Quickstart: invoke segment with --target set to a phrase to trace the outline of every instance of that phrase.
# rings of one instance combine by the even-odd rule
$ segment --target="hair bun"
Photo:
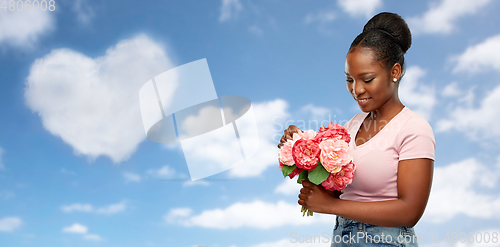
[[[365,25],[362,32],[367,32],[373,30],[379,29],[386,32],[395,38],[399,42],[397,42],[405,53],[410,48],[411,44],[411,33],[409,28],[407,24],[403,18],[397,14],[393,13],[386,12],[382,12],[372,17]]]

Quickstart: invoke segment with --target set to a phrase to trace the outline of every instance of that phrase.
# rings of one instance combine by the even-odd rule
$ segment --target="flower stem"
[[[303,218],[307,213],[307,216],[313,216],[313,211],[311,211],[305,207],[303,206],[302,205],[301,212],[303,212]]]

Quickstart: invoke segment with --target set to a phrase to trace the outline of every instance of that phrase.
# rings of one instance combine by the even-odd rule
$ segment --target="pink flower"
[[[350,162],[352,159],[348,152],[348,145],[345,141],[341,140],[333,139],[329,139],[324,141],[319,144],[320,150],[321,148],[320,159],[321,163],[325,169],[331,173],[335,173],[341,170],[342,166],[343,166]]]
[[[333,191],[335,190],[340,191],[344,189],[347,185],[351,183],[353,178],[353,174],[355,170],[355,165],[352,161],[347,164],[348,165],[343,166],[341,170],[339,172],[335,173],[331,173],[327,179],[320,184],[325,188],[325,189]]]
[[[300,134],[301,138],[305,140],[307,140],[314,139],[317,134],[314,130],[308,130]]]
[[[285,165],[289,166],[293,166],[295,163],[295,162],[292,155],[292,149],[295,142],[289,140],[283,145],[279,151],[279,161]]]
[[[283,145],[279,151],[279,161],[288,166],[292,166],[296,163],[295,162],[293,158],[292,151],[294,145],[296,141],[302,138],[303,132],[299,130],[299,132],[293,134],[292,140],[287,140],[287,142],[283,144]]]
[[[319,159],[319,155],[320,149],[318,145],[314,139],[309,139],[307,140],[301,139],[296,141],[293,147],[292,152],[295,163],[298,168],[306,170],[313,170],[317,166]]]
[[[347,143],[349,143],[351,138],[347,130],[342,126],[338,124],[333,125],[331,121],[327,127],[322,126],[319,131],[315,138],[318,142],[321,142],[327,139],[341,139],[343,140]]]

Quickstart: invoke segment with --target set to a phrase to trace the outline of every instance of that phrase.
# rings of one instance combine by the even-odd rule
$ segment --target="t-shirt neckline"
[[[369,142],[373,139],[380,134],[380,132],[384,131],[388,125],[404,111],[408,108],[405,105],[402,109],[390,120],[389,121],[384,127],[371,138],[360,145],[356,145],[356,138],[361,126],[366,118],[368,116],[369,112],[364,114],[362,120],[358,126],[353,139],[354,143],[353,144],[354,148],[359,148],[365,146],[365,144]]]

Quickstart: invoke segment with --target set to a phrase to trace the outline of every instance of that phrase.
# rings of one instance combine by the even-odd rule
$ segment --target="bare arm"
[[[338,199],[333,197],[323,188],[315,185],[308,181],[303,181],[303,187],[299,196],[299,204],[306,206],[310,210],[315,212],[339,215],[349,219],[370,224],[389,227],[410,226],[414,226],[420,219],[425,209],[429,197],[432,181],[434,161],[430,159],[422,158],[416,159],[404,160],[399,162],[397,179],[398,199],[385,201],[369,202],[362,202]]]

